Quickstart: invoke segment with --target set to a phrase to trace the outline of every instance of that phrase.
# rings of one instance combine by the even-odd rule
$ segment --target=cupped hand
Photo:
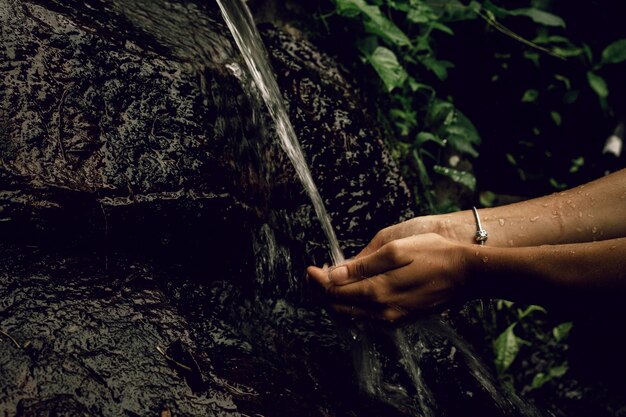
[[[360,253],[356,255],[356,259],[372,254],[387,244],[395,240],[401,239],[413,236],[431,233],[437,234],[450,240],[465,243],[470,243],[475,231],[475,227],[471,213],[460,212],[451,214],[435,215],[417,217],[385,228],[379,231],[370,242]]]
[[[395,321],[415,311],[429,309],[461,297],[461,290],[467,282],[470,276],[466,260],[467,246],[444,238],[437,234],[429,233],[394,240],[383,245],[373,252],[329,269],[309,267],[307,271],[310,278],[324,289],[334,310],[355,317],[365,317],[389,321]]]

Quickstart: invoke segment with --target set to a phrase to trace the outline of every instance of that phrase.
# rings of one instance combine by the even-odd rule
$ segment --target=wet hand
[[[401,223],[387,227],[379,231],[370,242],[356,257],[356,259],[372,254],[387,244],[396,240],[418,235],[434,233],[453,241],[467,243],[471,243],[471,239],[475,232],[475,226],[473,222],[473,216],[469,213],[460,212],[455,214],[424,216],[417,217]]]
[[[426,310],[459,298],[463,287],[467,282],[470,275],[466,266],[466,245],[446,239],[434,233],[430,233],[394,240],[385,244],[376,250],[339,266],[328,269],[309,267],[307,271],[310,278],[323,288],[333,309],[337,312],[347,314],[353,317],[363,317],[391,321],[395,321],[415,311]]]

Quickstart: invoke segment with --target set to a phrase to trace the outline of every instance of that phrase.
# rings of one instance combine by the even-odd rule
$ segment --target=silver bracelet
[[[479,245],[484,245],[486,240],[488,239],[488,232],[482,228],[479,215],[477,210],[476,207],[472,207],[472,210],[476,221],[477,229],[476,233],[475,234],[475,240],[481,244]]]

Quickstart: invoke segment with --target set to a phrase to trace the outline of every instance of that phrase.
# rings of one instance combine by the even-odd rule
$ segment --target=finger
[[[327,288],[332,285],[332,284],[329,278],[328,268],[320,268],[313,266],[309,266],[307,269],[307,274],[308,278],[312,280],[324,288]]]
[[[379,306],[387,300],[387,296],[389,292],[389,288],[386,282],[387,277],[383,274],[372,277],[369,277],[350,284],[337,286],[332,284],[326,287],[326,293],[338,304],[374,306]]]
[[[385,245],[373,253],[347,262],[329,270],[329,279],[334,285],[339,286],[348,285],[379,274],[395,269],[400,268],[410,263],[412,259],[408,253],[402,241],[395,241]]]

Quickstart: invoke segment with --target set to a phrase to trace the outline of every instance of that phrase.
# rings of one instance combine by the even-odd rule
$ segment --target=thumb
[[[398,240],[387,244],[372,253],[347,262],[332,268],[329,271],[328,280],[331,285],[340,286],[350,284],[354,282],[380,274],[390,270],[399,268],[406,265],[411,261],[410,257],[402,251],[402,246]]]

